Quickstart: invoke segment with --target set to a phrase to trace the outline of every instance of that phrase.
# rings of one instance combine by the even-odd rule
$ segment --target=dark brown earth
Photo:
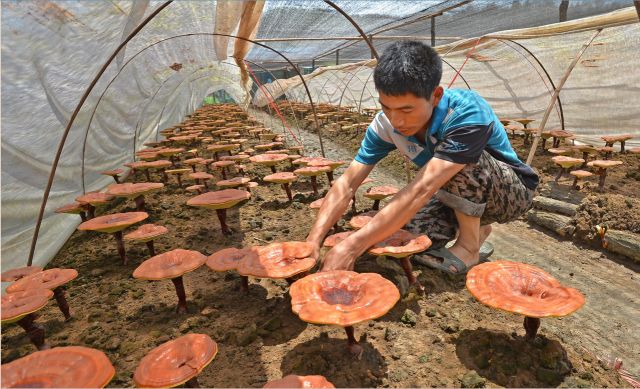
[[[177,300],[171,281],[141,281],[131,278],[132,271],[149,256],[145,245],[126,245],[130,263],[125,267],[119,262],[114,239],[106,234],[76,231],[47,267],[75,267],[81,275],[68,286],[68,298],[74,319],[67,324],[53,302],[43,309],[38,321],[46,326],[48,342],[53,346],[84,345],[104,350],[118,371],[110,387],[133,386],[132,375],[137,363],[149,350],[163,342],[189,332],[206,333],[219,343],[220,350],[215,360],[199,376],[203,387],[260,387],[267,381],[289,374],[323,374],[338,387],[508,386],[513,387],[617,387],[630,386],[598,358],[608,354],[624,357],[626,367],[637,372],[639,336],[636,323],[639,306],[636,292],[640,285],[636,272],[609,260],[609,254],[555,239],[519,221],[497,227],[491,239],[496,247],[495,257],[527,262],[544,268],[565,284],[580,289],[587,297],[587,305],[573,315],[562,319],[544,318],[536,342],[524,342],[521,316],[500,312],[479,304],[464,288],[464,278],[451,278],[417,265],[415,269],[428,292],[423,300],[410,294],[382,318],[355,326],[365,352],[359,361],[346,353],[346,338],[341,328],[306,324],[292,314],[286,281],[251,278],[248,295],[239,291],[239,277],[233,272],[215,273],[205,266],[183,277],[189,303],[189,313],[180,317],[174,312]],[[315,215],[307,205],[313,200],[310,185],[303,181],[293,185],[294,201],[288,204],[283,189],[259,181],[269,170],[256,167],[247,174],[262,185],[252,190],[252,200],[228,214],[228,224],[237,232],[231,237],[222,236],[215,212],[186,206],[186,202],[192,195],[178,188],[175,182],[147,199],[149,222],[167,226],[172,233],[156,241],[157,253],[177,248],[196,250],[208,255],[226,247],[244,247],[278,241],[304,240]],[[2,364],[35,351],[19,327],[8,325],[2,327]],[[378,272],[396,283],[399,277],[393,266],[365,254],[355,268],[361,272]],[[135,210],[133,202],[118,201],[98,214]],[[358,198],[358,211],[370,208],[370,200]],[[398,178],[397,171],[386,172]]]

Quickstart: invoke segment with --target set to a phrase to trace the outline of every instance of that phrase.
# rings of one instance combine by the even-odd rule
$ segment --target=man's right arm
[[[318,259],[320,247],[324,238],[328,232],[333,226],[342,216],[345,212],[358,187],[369,174],[375,165],[367,165],[354,160],[342,175],[334,182],[326,196],[324,202],[319,210],[313,226],[306,240],[314,245],[314,257]]]

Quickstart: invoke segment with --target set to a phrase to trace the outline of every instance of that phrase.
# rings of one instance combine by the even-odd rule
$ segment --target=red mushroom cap
[[[199,252],[193,250],[176,249],[157,255],[146,260],[135,269],[132,276],[137,279],[150,280],[157,280],[174,278],[179,277],[186,273],[196,269],[205,263],[207,257]]]
[[[320,375],[301,376],[295,375],[288,375],[280,379],[267,382],[262,388],[317,388],[336,388],[333,384],[324,377]]]
[[[136,197],[143,194],[162,189],[165,185],[162,183],[158,183],[146,182],[144,183],[126,183],[110,185],[106,193],[116,196],[123,197]]]
[[[17,268],[5,271],[0,276],[0,280],[3,282],[12,282],[20,279],[26,276],[39,272],[41,272],[44,268],[37,266],[25,266],[23,267]]]
[[[224,189],[224,190],[209,192],[193,197],[187,201],[187,205],[215,209],[225,209],[230,208],[241,202],[250,198],[251,194],[247,191],[235,189]]]
[[[353,217],[350,219],[349,223],[352,228],[359,229],[365,226],[379,211],[369,211],[364,213],[363,213]]]
[[[430,247],[432,243],[430,239],[425,235],[415,235],[405,230],[400,229],[386,239],[370,248],[368,252],[375,255],[382,255],[400,258],[406,257],[413,254],[424,251]]]
[[[337,233],[326,237],[323,243],[324,247],[333,247],[354,233],[356,232],[354,231],[345,231],[343,232]]]
[[[395,195],[399,190],[399,189],[393,186],[388,185],[386,186],[378,186],[369,188],[365,193],[364,196],[371,199],[376,200],[381,200],[387,197]]]
[[[168,229],[163,226],[152,224],[144,224],[139,227],[134,231],[124,236],[124,240],[132,240],[136,241],[145,242],[155,239],[157,237],[168,233]]]
[[[16,281],[7,287],[6,290],[8,293],[12,293],[34,289],[48,289],[52,290],[74,279],[78,276],[78,272],[74,269],[68,269],[52,268],[26,276]]]
[[[263,278],[288,278],[312,268],[316,264],[316,259],[310,257],[313,251],[312,245],[307,242],[280,242],[264,246],[259,246],[252,248],[258,253],[257,258],[253,256],[245,256],[244,260],[238,263],[237,270],[241,275],[251,276]]]
[[[215,271],[225,271],[237,269],[239,263],[247,258],[250,261],[254,261],[258,259],[258,255],[257,250],[250,248],[245,249],[229,248],[225,248],[209,256],[206,262],[208,267]]]
[[[78,226],[78,230],[84,231],[89,230],[110,233],[120,231],[131,225],[139,222],[145,219],[149,216],[146,212],[126,212],[124,213],[118,213],[100,216],[82,223]]]
[[[1,297],[1,321],[4,323],[9,323],[17,321],[23,317],[42,308],[47,304],[49,299],[53,296],[53,292],[49,289],[41,288],[36,288],[7,294],[6,294]]]

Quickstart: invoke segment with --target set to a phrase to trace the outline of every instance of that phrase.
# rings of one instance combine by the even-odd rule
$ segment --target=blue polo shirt
[[[485,150],[496,159],[505,163],[511,167],[528,189],[535,189],[539,182],[538,177],[531,167],[523,163],[518,157],[511,146],[504,128],[488,103],[474,91],[463,89],[446,89],[438,105],[434,108],[424,145],[414,136],[405,136],[395,130],[383,112],[378,113],[368,128],[355,159],[361,163],[369,165],[375,164],[395,149],[413,161],[417,166],[422,167],[433,157],[461,164],[477,163],[481,155]]]

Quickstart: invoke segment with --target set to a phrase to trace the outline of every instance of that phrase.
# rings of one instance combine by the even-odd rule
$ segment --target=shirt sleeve
[[[374,165],[396,148],[395,145],[384,140],[377,134],[371,125],[367,129],[363,140],[356,156],[354,160],[366,165]]]
[[[473,109],[461,115],[454,116],[446,125],[443,139],[437,143],[434,152],[434,157],[456,163],[463,164],[468,164],[477,163],[490,138],[494,128],[494,122],[489,119],[488,115],[477,112],[480,108]]]

